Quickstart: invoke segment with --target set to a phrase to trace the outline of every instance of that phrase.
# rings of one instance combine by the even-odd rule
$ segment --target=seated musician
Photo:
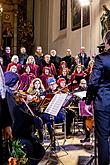
[[[90,132],[87,128],[86,126],[86,122],[87,116],[83,116],[83,128],[85,132],[85,138],[79,141],[82,143],[89,142],[90,142]],[[84,79],[80,80],[80,82],[79,87],[74,90],[74,92],[88,91],[87,90],[87,83],[85,79]],[[82,100],[80,98],[79,97],[78,101]]]
[[[55,78],[54,77],[50,77],[49,79],[48,77],[48,82],[49,90],[48,88],[47,93],[51,93],[56,94],[58,91],[58,86]],[[65,117],[63,110],[61,109],[58,114],[54,119],[55,119],[55,123],[60,123],[61,122],[62,123],[64,121]]]
[[[12,72],[5,72],[4,77],[5,75],[5,82],[7,89],[7,98],[10,112],[12,117],[13,123],[12,129],[13,137],[20,140],[24,147],[23,149],[26,153],[28,158],[28,164],[33,165],[35,165],[39,163],[43,157],[45,153],[45,151],[42,145],[37,141],[37,137],[35,135],[34,125],[34,121],[36,117],[34,116],[30,113],[29,112],[25,104],[22,102],[22,98],[21,100],[20,98],[21,102],[18,103],[16,102],[18,95],[14,95],[14,94],[17,89],[19,82],[19,78],[17,74]],[[21,94],[19,97],[21,98]]]
[[[72,126],[73,119],[75,115],[73,111],[69,110],[69,108],[67,108],[66,109],[66,113],[67,111],[66,116],[66,135],[68,136],[72,135],[71,128],[71,124]],[[63,78],[59,78],[57,81],[58,86],[59,90],[59,92],[64,93],[68,93],[69,94],[68,84],[67,86],[66,84],[66,80]],[[66,108],[67,106],[67,104],[69,104],[71,103],[72,97],[71,97],[69,101],[68,99],[68,103],[67,102],[66,104]]]
[[[35,99],[30,98],[28,105],[30,106],[34,113],[38,116],[43,120],[43,124],[46,124],[47,126],[48,131],[50,136],[51,143],[53,146],[53,133],[52,122],[50,118],[50,115],[47,114],[43,112],[41,112],[41,110],[39,106],[40,102],[45,96],[45,89],[43,85],[41,80],[39,78],[35,78],[31,83],[28,90],[27,89],[27,93],[31,95],[32,97],[35,96],[40,99],[37,101],[33,100]],[[44,140],[43,139],[43,136],[41,131],[39,129],[38,134],[39,132],[40,139]]]

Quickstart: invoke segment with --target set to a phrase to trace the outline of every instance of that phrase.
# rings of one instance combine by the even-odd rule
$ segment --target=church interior
[[[8,142],[8,144],[11,155],[4,158],[5,163],[1,164],[0,165],[4,165],[8,163],[10,165],[23,165],[23,162],[28,165],[62,165],[98,165],[97,154],[97,147],[95,133],[93,106],[91,102],[88,113],[83,97],[86,97],[87,87],[96,56],[105,51],[104,38],[107,31],[110,30],[110,0],[0,0],[0,73],[2,68],[4,75],[6,88],[12,90],[11,93],[17,94],[17,106],[27,110],[24,114],[29,113],[31,117],[25,117],[26,121],[31,125],[30,118],[36,118],[34,123],[36,128],[35,134],[38,139],[37,150],[32,148],[32,146],[26,141],[21,142],[29,147],[22,151],[23,146],[21,146],[20,141],[12,140],[12,148]],[[24,128],[23,133],[17,128],[20,127],[16,125],[14,132],[15,139],[22,136],[28,138],[27,127],[25,130],[25,124],[23,124]],[[21,113],[21,118],[19,114],[18,119],[14,119],[15,125],[19,118],[20,120],[21,124],[25,122],[21,120],[23,116]],[[19,78],[19,83],[16,91],[13,87],[18,80]],[[7,98],[8,101],[9,113],[11,108],[11,103],[9,98]],[[15,136],[17,131],[16,130],[18,129],[19,135]],[[7,148],[7,143],[3,145]],[[35,150],[32,154],[30,150]],[[11,117],[13,121],[13,116],[11,113]],[[12,164],[14,160],[16,164]],[[7,157],[8,157],[8,161],[6,162]],[[19,153],[21,154],[19,158]]]

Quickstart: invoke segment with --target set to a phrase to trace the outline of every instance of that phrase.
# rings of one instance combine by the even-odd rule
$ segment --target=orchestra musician
[[[7,89],[7,96],[8,104],[10,112],[13,122],[12,127],[12,131],[13,137],[20,140],[24,147],[23,149],[26,153],[28,159],[28,163],[31,165],[35,165],[39,163],[43,157],[45,153],[45,151],[42,145],[38,142],[38,138],[35,135],[35,124],[36,116],[32,115],[27,108],[23,101],[22,103],[21,94],[20,96],[21,102],[17,103],[16,100],[15,94],[14,94],[18,87],[19,82],[19,78],[17,74],[13,72],[5,72],[4,77],[5,75],[5,82]]]
[[[0,64],[0,165],[4,165],[4,161],[3,160],[4,156],[3,149],[3,137],[5,140],[9,140],[12,139],[12,128],[11,130],[12,121],[9,111],[9,110],[6,97],[6,90],[4,78],[3,72]]]
[[[73,111],[69,110],[69,108],[66,108],[66,136],[70,137],[68,136],[72,135],[71,128],[71,124],[72,126],[73,119],[75,115]],[[63,93],[68,93],[69,95],[69,88],[67,87],[71,84],[66,85],[66,80],[64,78],[60,78],[57,80],[58,88],[59,88],[58,92]],[[72,100],[72,95],[70,100],[68,100],[68,105]]]
[[[39,78],[35,78],[31,83],[28,90],[27,89],[27,93],[33,96],[36,95],[37,98],[40,98],[39,102],[36,102],[30,98],[30,101],[28,98],[29,103],[28,104],[31,108],[35,114],[41,118],[43,122],[43,124],[46,124],[47,126],[48,131],[50,136],[51,144],[52,147],[53,143],[53,133],[52,122],[49,114],[47,114],[41,111],[41,109],[39,105],[40,105],[40,101],[45,98],[46,92],[41,80]],[[43,140],[43,138],[42,129],[41,132],[39,128],[39,131],[38,131],[40,139]]]
[[[87,116],[83,116],[83,128],[85,132],[85,138],[80,140],[81,143],[90,142],[90,130],[87,129],[86,124]],[[78,88],[74,89],[74,93],[75,92],[87,91],[87,83],[85,79],[81,79],[83,80],[80,80],[80,83]],[[79,97],[78,102],[78,104],[80,100],[81,100]]]

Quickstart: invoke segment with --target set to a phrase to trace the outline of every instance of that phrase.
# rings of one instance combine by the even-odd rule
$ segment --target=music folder
[[[64,102],[68,94],[64,93],[66,94],[61,93],[63,94],[59,93],[61,94],[55,94],[54,96],[47,107],[44,112],[53,116],[57,116],[58,113],[63,105]]]

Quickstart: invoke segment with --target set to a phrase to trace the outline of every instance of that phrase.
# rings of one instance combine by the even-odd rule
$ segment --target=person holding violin
[[[87,116],[83,116],[83,128],[85,132],[85,138],[80,140],[81,143],[90,142],[90,131],[91,130],[87,129],[86,122],[88,118]],[[74,89],[74,93],[75,92],[87,91],[87,81],[85,79],[81,79],[83,80],[80,80],[80,83],[78,88]],[[82,99],[78,98],[78,104],[79,102],[79,101]]]
[[[45,153],[44,147],[38,142],[38,138],[35,135],[35,124],[36,116],[31,114],[25,103],[22,101],[18,103],[16,102],[16,98],[15,94],[14,94],[18,87],[19,83],[19,78],[17,74],[13,72],[5,72],[4,74],[5,78],[5,82],[7,90],[7,97],[9,109],[12,119],[13,123],[12,124],[12,132],[13,138],[18,139],[20,140],[24,147],[23,149],[26,153],[28,158],[28,163],[31,165],[35,165],[39,163],[43,157]],[[21,94],[20,97],[21,99]],[[18,95],[19,97],[19,94]]]
[[[0,165],[4,165],[4,161],[3,157],[4,159],[3,146],[3,137],[5,140],[9,140],[12,139],[12,131],[11,127],[12,125],[12,121],[8,106],[7,101],[6,94],[7,96],[6,89],[4,78],[3,71],[0,65]]]
[[[34,99],[28,98],[28,104],[35,114],[41,118],[43,122],[43,124],[46,124],[47,126],[48,131],[50,136],[51,144],[52,146],[53,144],[53,133],[52,122],[50,118],[50,115],[43,112],[41,112],[40,103],[42,100],[43,99],[45,98],[46,92],[41,80],[39,78],[35,78],[31,83],[27,91],[27,93],[31,95],[32,98],[34,96],[40,99],[39,100],[37,103]],[[38,131],[40,139],[42,139],[43,141],[43,136],[42,131],[40,128]]]
[[[73,119],[75,115],[73,111],[72,111],[68,109],[70,108],[66,108],[66,110],[67,114],[66,112],[66,136],[70,137],[68,136],[72,135],[71,128],[71,124],[72,126]],[[69,83],[67,86],[66,84],[66,80],[64,78],[60,78],[57,80],[58,88],[59,88],[58,91],[60,93],[68,93],[69,95],[69,87],[68,89]],[[67,107],[67,105],[69,105],[70,104],[72,100],[72,95],[69,101],[68,99],[68,103],[66,103],[66,106]]]

